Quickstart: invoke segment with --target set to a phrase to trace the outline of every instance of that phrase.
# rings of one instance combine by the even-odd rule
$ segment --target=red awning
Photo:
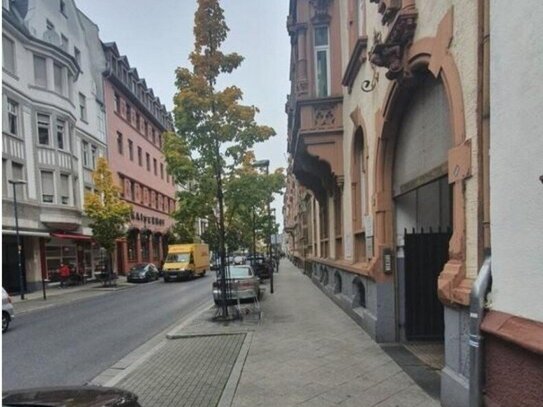
[[[93,240],[91,236],[75,233],[54,232],[52,232],[49,234],[53,237],[54,237],[62,239],[81,240],[89,241]]]

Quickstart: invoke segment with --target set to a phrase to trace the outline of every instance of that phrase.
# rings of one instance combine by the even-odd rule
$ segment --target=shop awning
[[[54,232],[50,232],[50,236],[62,239],[79,240],[89,241],[93,240],[91,236],[75,233]]]

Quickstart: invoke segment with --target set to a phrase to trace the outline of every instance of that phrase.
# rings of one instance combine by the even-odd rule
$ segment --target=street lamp
[[[16,185],[23,185],[27,182],[23,180],[7,180],[13,187],[14,208],[15,220],[15,224],[17,244],[18,266],[19,277],[20,285],[20,292],[21,300],[24,300],[24,295],[23,274],[22,268],[21,249],[21,245],[19,232],[18,219],[17,203],[16,192]]]
[[[268,223],[268,227],[269,225],[267,236],[268,253],[269,261],[272,267],[272,270],[270,280],[270,293],[273,294],[274,292],[273,276],[274,272],[273,267],[271,249],[271,216],[270,199],[267,203]],[[256,168],[265,168],[265,174],[269,176],[269,168],[270,160],[258,160],[253,162],[252,166]]]

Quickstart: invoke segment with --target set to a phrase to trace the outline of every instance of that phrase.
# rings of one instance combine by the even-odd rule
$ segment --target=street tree
[[[276,134],[272,128],[258,125],[255,119],[258,109],[254,106],[241,105],[243,93],[237,86],[229,86],[219,90],[216,85],[219,75],[232,72],[241,64],[243,57],[236,53],[225,54],[221,50],[221,45],[225,41],[229,29],[225,21],[224,14],[218,0],[198,0],[198,6],[195,14],[194,35],[195,39],[194,48],[189,57],[193,70],[183,67],[176,70],[176,84],[178,91],[174,97],[174,114],[177,133],[168,133],[167,138],[179,138],[178,145],[189,150],[192,161],[192,170],[205,175],[204,179],[195,178],[197,194],[204,188],[213,188],[218,215],[218,228],[223,294],[222,316],[227,317],[226,297],[225,240],[223,180],[227,166],[234,166],[240,162],[244,152],[257,142],[263,141]],[[171,172],[179,183],[184,183],[188,180],[177,178],[187,172],[184,167],[178,171],[175,167],[184,151],[170,153],[166,150],[166,159]],[[209,185],[204,185],[209,179],[210,174],[214,181]],[[173,160],[171,154],[179,154]],[[177,144],[170,140],[169,144]]]
[[[107,281],[110,281],[112,261],[112,254],[114,250],[116,240],[124,236],[124,229],[125,225],[129,220],[132,209],[131,205],[122,200],[120,196],[120,188],[115,185],[112,173],[105,158],[100,156],[97,161],[96,169],[93,173],[94,188],[94,192],[90,192],[85,195],[84,209],[85,213],[91,221],[90,225],[92,230],[94,240],[105,250],[107,254],[106,263]]]

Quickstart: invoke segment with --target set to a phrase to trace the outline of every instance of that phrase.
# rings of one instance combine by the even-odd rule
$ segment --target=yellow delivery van
[[[168,253],[163,266],[163,277],[165,282],[176,280],[186,279],[205,275],[206,271],[210,269],[210,265],[209,248],[207,244],[197,243],[193,244],[181,244],[169,245],[168,249]]]

